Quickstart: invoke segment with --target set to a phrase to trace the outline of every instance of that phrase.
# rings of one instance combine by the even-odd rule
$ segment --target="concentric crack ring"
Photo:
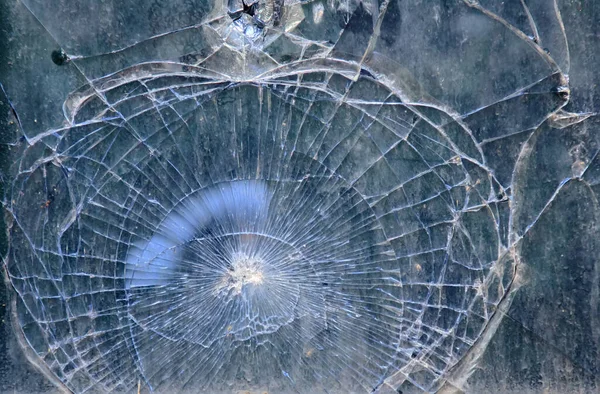
[[[177,391],[200,387],[209,392],[268,388],[276,392],[369,392],[399,372],[422,387],[433,388],[478,338],[506,289],[509,271],[496,265],[501,252],[496,214],[490,207],[502,189],[480,161],[471,134],[449,115],[437,109],[404,103],[392,90],[366,72],[354,72],[325,65],[299,70],[280,69],[258,81],[228,81],[189,66],[151,63],[99,81],[95,88],[75,92],[65,104],[65,113],[72,125],[47,136],[55,139],[55,148],[23,183],[32,182],[38,172],[55,179],[55,197],[49,207],[49,221],[56,224],[63,273],[43,279],[60,288],[65,300],[57,312],[29,305],[32,315],[61,331],[49,340],[50,346],[78,349],[69,358],[82,360],[75,370],[57,362],[52,371],[77,392],[100,384],[112,389],[126,386],[122,379],[113,387],[106,346],[120,353],[132,385],[139,376],[152,390]],[[26,196],[15,203],[16,214],[27,205]]]

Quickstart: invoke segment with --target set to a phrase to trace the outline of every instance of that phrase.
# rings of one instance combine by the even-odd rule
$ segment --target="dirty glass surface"
[[[533,0],[524,1],[263,0],[253,3],[203,0],[149,1],[6,0],[2,5],[2,181],[7,235],[3,254],[7,281],[4,366],[3,390],[93,392],[320,393],[596,392],[600,373],[600,281],[598,214],[600,172],[597,83],[600,77],[598,10],[593,1]]]

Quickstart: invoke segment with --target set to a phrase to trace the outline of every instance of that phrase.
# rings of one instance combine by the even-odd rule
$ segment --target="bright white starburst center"
[[[223,276],[222,280],[219,284],[217,289],[219,293],[225,292],[229,294],[240,295],[245,286],[250,285],[259,285],[263,283],[264,279],[264,262],[261,258],[251,256],[241,253],[235,253],[232,257],[232,263],[230,268]]]

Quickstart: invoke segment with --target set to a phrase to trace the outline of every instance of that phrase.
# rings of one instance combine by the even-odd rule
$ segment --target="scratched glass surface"
[[[584,184],[591,202],[588,213],[596,216],[599,175],[597,102],[571,90],[569,42],[558,1],[536,1],[260,0],[255,3],[190,0],[138,2],[24,0],[10,7],[27,48],[14,53],[14,64],[3,74],[2,85],[12,113],[11,166],[4,178],[10,243],[5,262],[10,283],[16,292],[14,318],[29,357],[51,380],[73,392],[342,393],[468,392],[470,378],[521,287],[526,286],[535,254],[525,244],[542,219],[546,228],[560,225],[544,216],[574,184]]]

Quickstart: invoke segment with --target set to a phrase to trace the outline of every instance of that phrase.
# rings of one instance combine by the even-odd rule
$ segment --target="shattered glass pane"
[[[581,181],[597,199],[600,164],[595,101],[586,102],[584,90],[570,90],[570,48],[558,3],[551,1],[497,1],[301,0],[135,2],[64,1],[59,7],[44,0],[25,0],[6,6],[27,45],[0,76],[12,119],[5,138],[12,159],[4,184],[10,242],[5,261],[7,274],[15,293],[14,319],[24,346],[39,369],[71,392],[344,393],[457,392],[477,385],[468,381],[520,289],[535,266],[530,239],[565,187]]]

